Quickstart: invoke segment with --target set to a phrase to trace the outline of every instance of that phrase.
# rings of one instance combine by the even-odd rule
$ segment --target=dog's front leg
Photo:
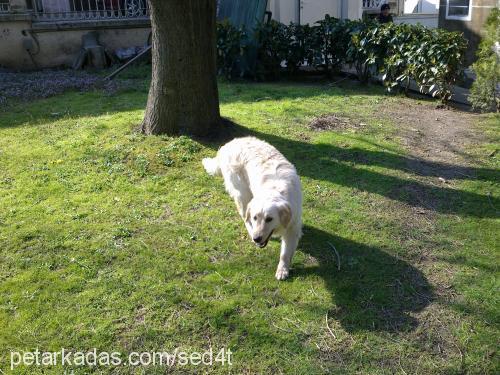
[[[279,280],[283,280],[287,278],[289,274],[289,270],[292,258],[294,254],[298,244],[300,237],[295,233],[288,232],[283,235],[281,245],[280,259],[275,276]]]
[[[246,207],[242,201],[240,196],[236,196],[235,198],[234,196],[234,201],[237,208],[238,212],[243,220],[245,219],[245,215]]]

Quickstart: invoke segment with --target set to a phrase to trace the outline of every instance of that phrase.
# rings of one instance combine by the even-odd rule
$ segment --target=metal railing
[[[379,13],[383,4],[386,4],[390,5],[390,12],[393,14],[399,14],[402,10],[405,3],[403,0],[362,0],[362,8],[363,12],[369,13],[371,14],[375,13]]]
[[[34,21],[61,21],[84,20],[99,20],[122,19],[149,19],[149,10],[147,0],[34,0],[34,9],[33,13]]]
[[[377,9],[379,10],[382,4],[387,3],[387,1],[381,0],[363,0],[362,2],[362,6],[363,10],[370,10]]]
[[[10,11],[10,2],[8,1],[4,1],[0,0],[0,13],[6,13]]]

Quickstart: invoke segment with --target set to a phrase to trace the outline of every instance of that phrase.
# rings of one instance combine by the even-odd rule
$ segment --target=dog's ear
[[[285,202],[286,203],[281,204],[279,208],[279,213],[280,221],[283,227],[287,227],[291,220],[292,213],[291,212],[291,208],[289,204]]]

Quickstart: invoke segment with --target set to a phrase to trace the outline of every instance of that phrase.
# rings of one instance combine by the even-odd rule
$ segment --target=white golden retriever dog
[[[205,158],[202,162],[205,169],[211,175],[223,175],[226,190],[235,201],[238,211],[244,222],[250,236],[257,246],[264,248],[267,244],[271,236],[281,237],[281,246],[280,259],[276,273],[276,279],[282,280],[288,277],[290,264],[302,233],[302,196],[300,180],[294,166],[275,148],[269,144],[254,137],[245,137],[232,140],[220,148],[215,158]]]

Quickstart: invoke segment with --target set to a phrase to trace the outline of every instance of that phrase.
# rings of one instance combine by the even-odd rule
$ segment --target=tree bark
[[[152,30],[152,78],[145,115],[142,125],[142,132],[146,134],[180,134],[207,135],[220,125],[220,118],[216,71],[216,0],[149,0]]]

